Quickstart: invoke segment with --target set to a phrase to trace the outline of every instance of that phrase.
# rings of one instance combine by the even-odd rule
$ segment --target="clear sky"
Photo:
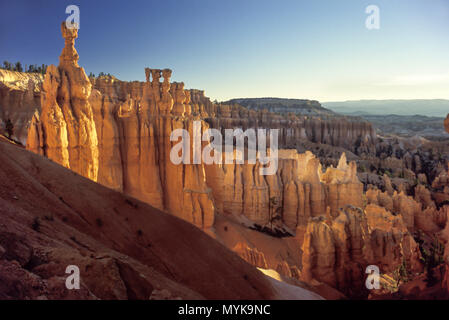
[[[204,89],[210,98],[221,100],[240,97],[282,97],[316,99],[322,101],[365,99],[386,99],[449,98],[449,0],[222,0],[131,0],[125,1],[79,0],[75,1],[55,0],[0,0],[0,64],[5,60],[12,62],[20,60],[24,64],[57,64],[63,45],[59,25],[68,16],[65,12],[66,5],[77,4],[81,12],[81,27],[76,44],[80,57],[79,63],[89,73],[110,73],[123,80],[144,80],[144,67],[173,69],[173,81],[184,81],[187,88]],[[380,30],[367,30],[365,8],[372,3],[380,7]]]

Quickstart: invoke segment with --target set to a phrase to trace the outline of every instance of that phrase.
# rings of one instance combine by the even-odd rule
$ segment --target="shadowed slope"
[[[1,137],[0,147],[0,298],[55,298],[147,299],[151,294],[167,298],[248,299],[273,299],[273,289],[263,274],[194,226],[143,203],[101,186],[68,170],[40,156],[13,145]],[[81,290],[69,291],[65,289],[66,265],[77,265],[80,269],[82,286]]]

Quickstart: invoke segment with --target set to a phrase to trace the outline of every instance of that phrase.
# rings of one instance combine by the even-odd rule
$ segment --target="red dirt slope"
[[[0,299],[79,299],[83,298],[118,299],[176,298],[191,299],[273,299],[273,288],[262,273],[242,260],[236,255],[195,227],[148,205],[101,186],[66,169],[48,160],[9,143],[3,136],[0,140]],[[68,291],[65,286],[67,265],[77,265],[81,273],[81,289]]]

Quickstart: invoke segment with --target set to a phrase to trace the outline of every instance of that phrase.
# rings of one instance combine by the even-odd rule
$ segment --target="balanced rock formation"
[[[60,57],[60,63],[58,67],[51,65],[47,69],[43,85],[43,92],[41,98],[41,104],[42,110],[40,119],[33,117],[33,122],[30,126],[27,143],[27,148],[37,153],[42,154],[62,165],[96,182],[98,174],[98,143],[92,109],[88,101],[91,91],[91,84],[83,69],[77,65],[79,57],[74,47],[74,43],[77,36],[77,29],[68,29],[64,21],[61,26],[62,34],[65,40],[65,46]]]

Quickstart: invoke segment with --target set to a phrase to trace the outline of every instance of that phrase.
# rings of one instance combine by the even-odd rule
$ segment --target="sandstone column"
[[[91,83],[83,68],[78,66],[79,57],[74,45],[78,33],[78,29],[68,29],[64,21],[61,26],[61,31],[65,41],[65,46],[60,57],[60,63],[58,67],[52,65],[48,67],[43,84],[43,93],[41,99],[42,112],[41,123],[37,130],[42,131],[38,134],[31,132],[30,137],[43,136],[43,141],[29,143],[30,149],[42,148],[42,153],[54,161],[84,176],[96,181],[98,173],[98,141],[92,109],[88,100],[91,93]],[[35,126],[29,130],[36,130]]]

